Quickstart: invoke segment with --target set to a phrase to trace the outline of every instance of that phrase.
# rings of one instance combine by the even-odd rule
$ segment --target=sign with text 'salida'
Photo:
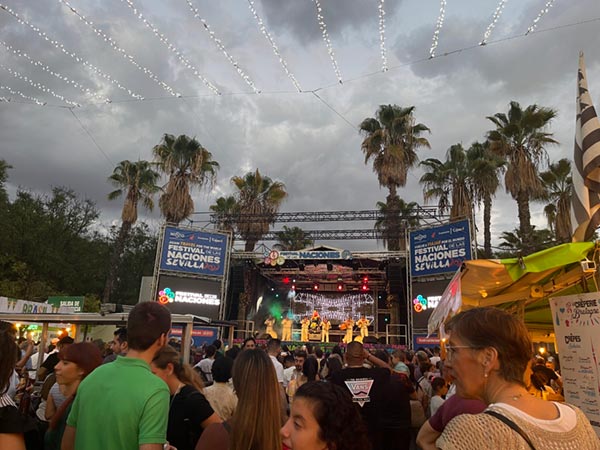
[[[228,246],[228,235],[168,226],[165,229],[161,255],[160,270],[175,272],[180,272],[192,275],[223,277],[226,259],[226,254]]]
[[[470,228],[468,219],[444,225],[416,231],[410,233],[410,245],[411,273],[413,277],[455,272],[465,260],[471,259],[471,251]]]

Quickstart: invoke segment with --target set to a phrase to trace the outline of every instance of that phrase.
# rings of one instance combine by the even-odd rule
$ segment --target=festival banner
[[[444,225],[410,232],[410,247],[411,273],[412,277],[425,276],[455,272],[465,260],[471,259],[471,251],[470,228],[468,219]]]
[[[566,401],[580,408],[590,421],[598,436],[600,436],[600,293],[592,293],[550,298],[549,302],[551,307],[564,389],[564,394]]]
[[[35,302],[5,297],[0,297],[0,313],[23,314],[45,314],[60,313],[64,314],[73,312],[72,308],[69,308],[56,304]]]
[[[223,277],[225,268],[228,239],[228,235],[166,226],[161,254],[160,269],[165,271],[178,272],[196,275]]]

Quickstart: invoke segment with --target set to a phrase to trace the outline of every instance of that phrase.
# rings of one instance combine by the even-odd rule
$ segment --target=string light
[[[14,54],[14,55],[25,58],[28,62],[34,66],[39,68],[66,83],[79,89],[85,94],[89,95],[107,103],[111,103],[111,100],[100,95],[83,86],[77,82],[66,77],[57,72],[53,71],[49,66],[39,61],[33,59],[25,53],[13,47],[4,41],[0,40],[0,42],[6,49]]]
[[[47,102],[44,102],[34,97],[28,96],[17,90],[14,90],[8,86],[0,85],[0,89],[6,90],[10,92],[13,95],[17,95],[25,99],[33,101],[36,104],[40,106],[45,106]]]
[[[385,42],[385,19],[384,0],[380,0],[378,8],[379,14],[379,27],[380,43],[380,47],[382,62],[382,71],[385,72],[388,70],[387,61],[387,56]]]
[[[250,78],[241,68],[235,59],[228,53],[220,39],[216,37],[215,33],[211,29],[206,21],[200,16],[199,11],[192,3],[191,0],[186,0],[187,3],[195,18],[199,20],[202,24],[204,28],[208,33],[211,39],[215,44],[222,52],[228,60],[233,66],[242,79],[251,87],[256,94],[260,93],[260,90],[257,89],[253,82]]]
[[[0,102],[9,102],[12,100],[6,97],[0,96]]]
[[[109,75],[73,52],[66,49],[64,45],[55,40],[51,39],[47,34],[21,17],[14,11],[10,8],[0,3],[0,8],[14,17],[21,25],[25,25],[32,29],[40,37],[51,44],[63,53],[93,72],[96,75],[106,80],[135,99],[140,100],[144,100],[144,97],[131,91]]]
[[[527,30],[525,34],[526,36],[530,33],[535,30],[540,20],[545,14],[549,12],[550,8],[553,6],[554,0],[548,0],[542,9],[534,20],[531,25]]]
[[[364,315],[369,321],[374,319],[373,309],[374,307],[374,300],[371,294],[351,294],[331,296],[326,296],[322,294],[306,293],[301,292],[295,295],[292,305],[294,320],[299,321],[307,315],[312,314],[312,311],[317,310],[321,316],[329,320],[342,322],[351,317],[355,320]]]
[[[446,4],[446,0],[440,0],[440,10],[438,18],[436,22],[436,28],[434,32],[432,40],[432,44],[429,52],[430,54],[430,58],[435,58],[435,52],[437,48],[439,41],[439,35],[444,23],[445,15]]]
[[[342,84],[343,82],[339,68],[337,62],[335,58],[335,54],[328,34],[327,27],[322,14],[322,8],[319,0],[314,0],[317,11],[317,19],[328,53],[334,69],[334,71],[339,83]]]
[[[480,45],[485,45],[490,37],[492,32],[498,21],[508,0],[500,0],[500,1],[496,8],[492,17],[492,21],[488,26],[484,34],[483,40],[480,43]]]
[[[278,48],[269,32],[267,31],[266,27],[257,12],[254,6],[254,2],[252,0],[248,0],[249,7],[253,15],[257,21],[261,32],[270,43],[272,47],[273,51],[278,58],[286,74],[290,79],[298,91],[299,92],[303,92],[298,82],[294,76],[290,71],[285,60],[280,53]]]
[[[41,83],[35,82],[24,75],[10,68],[0,64],[0,68],[1,68],[7,71],[16,78],[26,82],[32,86],[44,92],[49,94],[71,106],[77,107],[81,106],[79,104],[73,101],[67,99]]]
[[[158,28],[145,18],[141,12],[137,9],[131,0],[121,0],[121,2],[125,2],[130,8],[139,20],[143,22],[145,26],[149,28],[158,39],[173,53],[186,68],[193,72],[194,75],[199,79],[213,92],[218,95],[220,95],[218,88],[202,75],[198,69],[190,63],[188,59],[184,57],[182,53],[166,38],[164,34],[159,31]]]
[[[127,60],[138,69],[159,85],[170,94],[175,97],[179,97],[182,95],[178,93],[171,87],[163,81],[158,78],[150,69],[141,65],[129,54],[122,48],[110,37],[94,26],[94,24],[81,14],[74,8],[70,4],[67,0],[57,0],[62,4],[69,8],[80,20],[93,30],[95,34],[101,38],[113,48],[117,52],[123,56]]]

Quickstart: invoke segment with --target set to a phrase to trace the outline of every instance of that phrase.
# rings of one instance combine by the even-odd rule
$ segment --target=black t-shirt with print
[[[210,417],[214,412],[207,399],[197,389],[192,386],[186,385],[176,395],[171,398],[167,434],[167,439],[170,444],[180,450],[194,450],[196,444],[202,433],[201,423]]]

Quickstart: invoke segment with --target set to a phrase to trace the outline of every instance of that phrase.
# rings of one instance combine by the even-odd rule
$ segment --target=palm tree
[[[4,159],[0,159],[0,203],[8,203],[8,195],[5,189],[4,185],[8,178],[8,170],[12,168],[12,166],[8,164]]]
[[[163,193],[159,200],[159,206],[163,215],[168,223],[173,223],[177,224],[191,215],[194,210],[194,204],[190,192],[191,188],[195,186],[201,187],[212,187],[216,180],[216,174],[219,167],[219,163],[212,159],[212,154],[195,139],[184,135],[176,136],[169,134],[164,134],[161,143],[152,148],[157,166],[169,178]]]
[[[520,229],[517,228],[511,232],[506,231],[502,232],[500,237],[504,240],[499,245],[505,252],[499,254],[498,256],[502,258],[515,257],[524,253],[525,249],[525,243],[522,237]],[[555,243],[552,236],[552,233],[547,229],[536,230],[534,225],[532,228],[532,240],[530,246],[532,252],[540,251],[544,249],[552,247]]]
[[[500,175],[505,169],[505,160],[490,151],[488,141],[484,143],[474,142],[467,151],[467,157],[471,163],[473,173],[472,182],[472,193],[475,201],[483,204],[484,240],[484,247],[483,258],[492,258],[491,239],[491,216],[492,200],[500,185]]]
[[[498,113],[487,118],[495,125],[496,129],[489,131],[487,136],[492,150],[507,161],[507,168],[505,178],[505,188],[517,202],[520,232],[523,240],[523,249],[527,253],[532,251],[533,230],[531,225],[530,200],[543,194],[544,188],[539,176],[539,166],[548,160],[545,145],[558,143],[552,138],[553,134],[545,131],[551,120],[556,117],[556,111],[550,108],[541,107],[534,104],[523,110],[518,102],[511,101],[508,114]]]
[[[273,246],[276,248],[285,251],[289,251],[300,250],[306,248],[313,243],[313,241],[307,232],[298,227],[288,227],[284,225],[282,230],[274,234],[277,236],[278,243]]]
[[[548,224],[551,231],[554,231],[556,239],[559,243],[565,243],[571,241],[571,224],[570,211],[572,187],[571,164],[568,159],[562,159],[557,162],[549,164],[549,170],[539,174],[545,188],[543,199],[550,202],[544,207],[544,212],[548,220]]]
[[[379,186],[388,188],[391,198],[395,198],[397,189],[406,185],[408,170],[415,166],[418,161],[417,150],[422,147],[430,148],[429,140],[420,136],[425,132],[431,132],[428,127],[420,123],[415,123],[414,112],[415,106],[403,107],[395,105],[380,105],[376,113],[376,118],[365,118],[360,125],[360,131],[365,137],[362,143],[361,148],[365,156],[365,165],[373,158],[373,171],[378,175]]]
[[[227,197],[219,197],[216,201],[216,203],[210,206],[210,210],[216,213],[217,223],[217,227],[222,230],[228,231],[232,233],[234,232],[235,220],[234,216],[238,211],[238,205],[236,200],[232,195]]]
[[[375,229],[379,232],[383,242],[387,249],[391,251],[406,250],[406,245],[405,234],[408,229],[418,226],[419,220],[417,213],[418,205],[416,202],[405,202],[402,198],[388,196],[385,202],[377,202],[377,207],[381,213],[380,217],[375,223]]]
[[[274,181],[269,177],[261,175],[258,169],[254,172],[249,172],[243,177],[235,176],[230,179],[237,189],[236,198],[240,215],[236,224],[238,230],[245,242],[245,251],[253,251],[256,244],[268,231],[281,204],[287,195],[284,182]]]
[[[105,304],[109,301],[114,285],[120,258],[132,227],[136,223],[138,216],[138,205],[141,201],[143,206],[152,211],[154,204],[153,197],[161,188],[156,184],[160,177],[159,173],[153,170],[150,162],[144,161],[133,162],[126,160],[119,163],[108,179],[117,189],[108,194],[108,199],[113,200],[125,194],[125,198],[121,215],[122,223],[117,236],[111,259],[102,299]]]
[[[471,186],[473,177],[471,164],[467,157],[467,153],[460,143],[450,146],[446,154],[446,161],[442,162],[434,158],[430,158],[420,163],[426,169],[419,182],[424,185],[424,199],[426,203],[433,198],[438,198],[438,208],[442,214],[450,209],[450,220],[455,220],[461,218],[471,218],[473,210],[473,198]]]

